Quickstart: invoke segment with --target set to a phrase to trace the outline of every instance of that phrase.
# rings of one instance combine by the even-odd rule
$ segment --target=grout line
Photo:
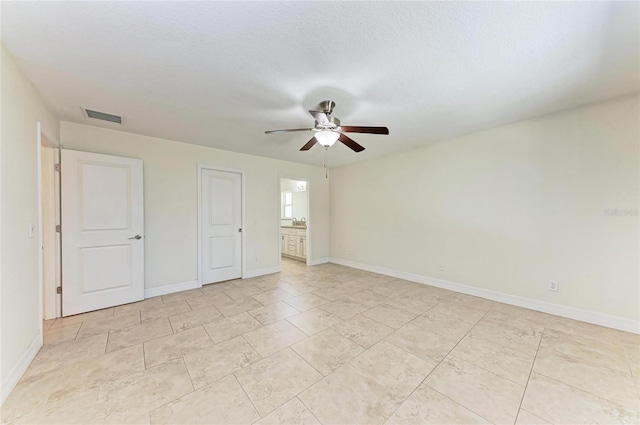
[[[543,330],[539,340],[537,350],[536,348],[536,353],[530,369],[526,384],[525,383],[523,394],[521,398],[516,416],[514,423],[517,421],[517,417],[519,416],[520,410],[522,408],[522,404],[526,395],[526,393],[531,376],[532,375],[535,364],[540,347],[544,334],[544,328]]]
[[[425,383],[429,377],[442,363],[457,346],[460,342],[466,338],[473,328],[471,328],[443,357],[435,366],[425,377],[413,390],[397,408],[392,413],[389,417],[391,417],[404,403],[422,384],[429,385]],[[401,347],[397,347],[410,354],[408,351]],[[397,345],[390,343],[392,342],[386,341],[395,346]],[[486,314],[486,311],[483,316],[483,318]],[[424,359],[421,360],[425,361]]]
[[[255,405],[253,401],[241,383],[236,374],[238,371],[229,374],[234,376],[234,378],[244,393],[248,400],[249,400],[258,416],[261,418],[263,417]],[[245,370],[243,369],[245,368],[241,369],[239,370]]]
[[[184,358],[184,355],[181,355],[180,358],[182,361],[188,376],[192,385],[193,392],[192,390],[191,394],[192,393],[196,391],[195,385],[191,376],[191,374]]]

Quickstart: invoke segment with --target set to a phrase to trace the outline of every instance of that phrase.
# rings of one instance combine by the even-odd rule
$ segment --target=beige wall
[[[37,122],[41,122],[44,132],[57,139],[59,121],[49,110],[31,84],[17,67],[9,53],[2,46],[1,53],[1,86],[0,177],[1,181],[0,258],[1,262],[0,283],[1,324],[0,329],[0,375],[2,382],[2,398],[6,397],[6,390],[21,358],[40,333],[40,288],[38,265],[40,251],[38,245],[38,189]],[[33,238],[28,238],[28,223],[32,223],[37,227]]]
[[[311,227],[310,252],[312,260],[319,261],[329,256],[329,182],[325,179],[323,168],[225,151],[123,132],[72,123],[62,121],[61,126],[61,143],[65,148],[144,159],[145,221],[145,289],[197,280],[197,164],[243,171],[245,176],[246,222],[244,226],[246,271],[256,271],[278,267],[280,255],[279,231],[280,219],[280,176],[292,177],[308,180],[310,189],[311,214],[309,218]]]
[[[640,131],[639,98],[638,94],[468,135],[424,148],[331,170],[331,257],[459,283],[485,289],[634,320],[640,319],[639,238],[639,219],[638,215],[608,216],[605,209],[639,209],[639,187]],[[547,291],[548,280],[559,280],[559,293]]]

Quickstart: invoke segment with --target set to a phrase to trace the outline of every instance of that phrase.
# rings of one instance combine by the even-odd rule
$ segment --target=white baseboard
[[[328,257],[322,257],[320,258],[312,259],[308,261],[307,265],[312,266],[323,264],[330,262],[330,258]]]
[[[503,303],[585,322],[620,330],[633,333],[640,334],[640,321],[620,317],[583,309],[507,294],[500,292],[435,278],[409,273],[402,272],[343,259],[331,257],[330,262],[358,269],[428,285],[461,293],[480,297]]]
[[[145,289],[144,294],[145,299],[187,290],[199,288],[200,286],[197,280],[192,280],[194,281],[190,281],[167,285],[162,286],[153,288]]]
[[[243,278],[251,278],[270,274],[277,273],[281,271],[281,267],[280,266],[276,266],[274,267],[252,270],[245,271],[243,275]]]
[[[42,346],[42,335],[40,332],[34,339],[28,348],[17,363],[8,374],[6,378],[2,382],[0,393],[0,404],[4,403],[4,402],[11,392],[15,387],[39,351]]]

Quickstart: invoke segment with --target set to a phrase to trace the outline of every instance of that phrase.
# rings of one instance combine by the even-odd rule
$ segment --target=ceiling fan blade
[[[300,150],[301,151],[307,151],[317,143],[317,140],[315,136],[304,145]]]
[[[311,128],[301,128],[297,129],[289,129],[273,130],[265,131],[265,134],[279,133],[286,132],[291,132],[308,131],[312,131],[315,129]]]
[[[362,151],[366,149],[365,148],[357,143],[353,140],[344,134],[340,134],[339,138],[338,140],[357,153]]]
[[[341,128],[343,132],[365,133],[374,134],[381,134],[388,135],[389,131],[387,127],[378,127],[356,126],[342,126]]]
[[[322,124],[330,124],[331,120],[330,122],[328,115],[323,111],[321,111],[309,110],[309,112],[314,118],[317,123]]]

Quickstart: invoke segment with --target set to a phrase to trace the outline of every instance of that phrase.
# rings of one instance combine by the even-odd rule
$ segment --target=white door
[[[66,316],[141,300],[144,298],[143,182],[143,160],[62,149],[61,154],[62,242],[62,314]]]
[[[201,196],[201,223],[200,227],[201,235],[201,275],[203,284],[218,282],[241,277],[242,232],[241,174],[207,169],[202,169],[200,178]]]

